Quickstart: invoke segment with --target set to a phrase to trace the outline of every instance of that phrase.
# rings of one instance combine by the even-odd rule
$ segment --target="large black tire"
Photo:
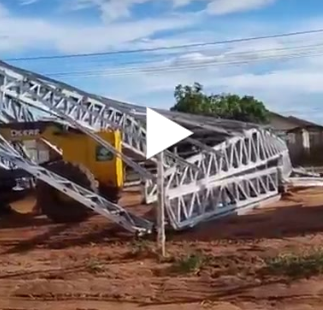
[[[0,191],[3,192],[11,191],[17,184],[15,177],[16,177],[15,172],[14,170],[9,170],[2,168],[0,168]]]
[[[117,204],[121,197],[122,193],[122,188],[112,187],[114,186],[108,186],[101,184],[99,186],[99,192],[103,197],[112,202]]]
[[[71,198],[67,200],[63,199],[63,194],[47,184],[41,181],[37,181],[36,189],[37,205],[41,210],[41,212],[54,222],[58,223],[81,222],[85,220],[94,213],[88,208]],[[82,165],[59,160],[59,161],[52,162],[45,165],[46,169],[66,178],[71,181],[98,194],[98,190],[94,176],[87,168]]]
[[[0,168],[0,217],[11,214],[12,210],[9,204],[10,198],[13,194],[13,189],[16,185],[16,181],[14,177],[14,175],[11,170],[7,170],[2,168]]]

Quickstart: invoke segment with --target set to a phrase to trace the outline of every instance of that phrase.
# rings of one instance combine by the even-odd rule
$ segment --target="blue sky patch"
[[[135,53],[119,53],[77,58],[12,61],[12,64],[59,79],[89,91],[117,99],[154,107],[168,108],[174,104],[173,93],[176,84],[191,84],[196,81],[202,83],[207,91],[215,93],[226,92],[253,95],[277,112],[290,113],[320,122],[323,117],[321,106],[323,90],[322,82],[323,76],[323,32],[319,33],[230,43],[203,45],[205,43],[310,30],[323,28],[323,2],[319,0],[300,1],[296,0],[125,0],[55,0],[49,1],[3,0],[0,5],[0,51],[2,59],[55,55],[101,53],[114,51],[149,50]],[[198,46],[188,47],[193,44],[202,44]]]

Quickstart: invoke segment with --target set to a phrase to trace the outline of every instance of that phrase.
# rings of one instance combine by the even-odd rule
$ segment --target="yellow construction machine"
[[[36,122],[14,123],[0,124],[0,133],[7,141],[16,142],[21,142],[29,140],[37,140],[42,139],[47,141],[61,150],[61,156],[57,156],[42,164],[47,169],[83,187],[101,195],[109,200],[116,203],[120,197],[124,182],[124,169],[122,160],[82,132],[77,129],[71,127],[57,121],[38,121]],[[42,213],[55,222],[79,222],[84,220],[91,215],[91,210],[58,191],[44,182],[36,181],[35,193],[37,201],[36,205],[40,208]],[[119,130],[103,130],[97,133],[101,138],[108,142],[119,151],[122,149],[121,134]]]

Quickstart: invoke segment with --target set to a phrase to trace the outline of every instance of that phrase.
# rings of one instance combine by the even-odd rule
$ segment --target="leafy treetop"
[[[175,111],[201,115],[218,117],[220,118],[237,120],[245,122],[260,123],[264,124],[268,122],[268,111],[265,106],[264,103],[256,99],[252,96],[245,96],[241,97],[234,94],[221,94],[213,95],[215,94],[208,95],[203,92],[203,86],[197,82],[192,86],[184,86],[180,84],[176,86],[174,96],[176,101],[175,105],[171,108],[171,111]]]

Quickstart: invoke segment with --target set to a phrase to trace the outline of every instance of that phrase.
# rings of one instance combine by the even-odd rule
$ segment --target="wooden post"
[[[165,245],[166,241],[165,226],[165,197],[164,174],[164,164],[163,166],[164,159],[164,155],[162,151],[158,156],[157,169],[157,193],[158,197],[157,216],[157,246],[162,256],[165,257],[166,253],[166,247]]]

